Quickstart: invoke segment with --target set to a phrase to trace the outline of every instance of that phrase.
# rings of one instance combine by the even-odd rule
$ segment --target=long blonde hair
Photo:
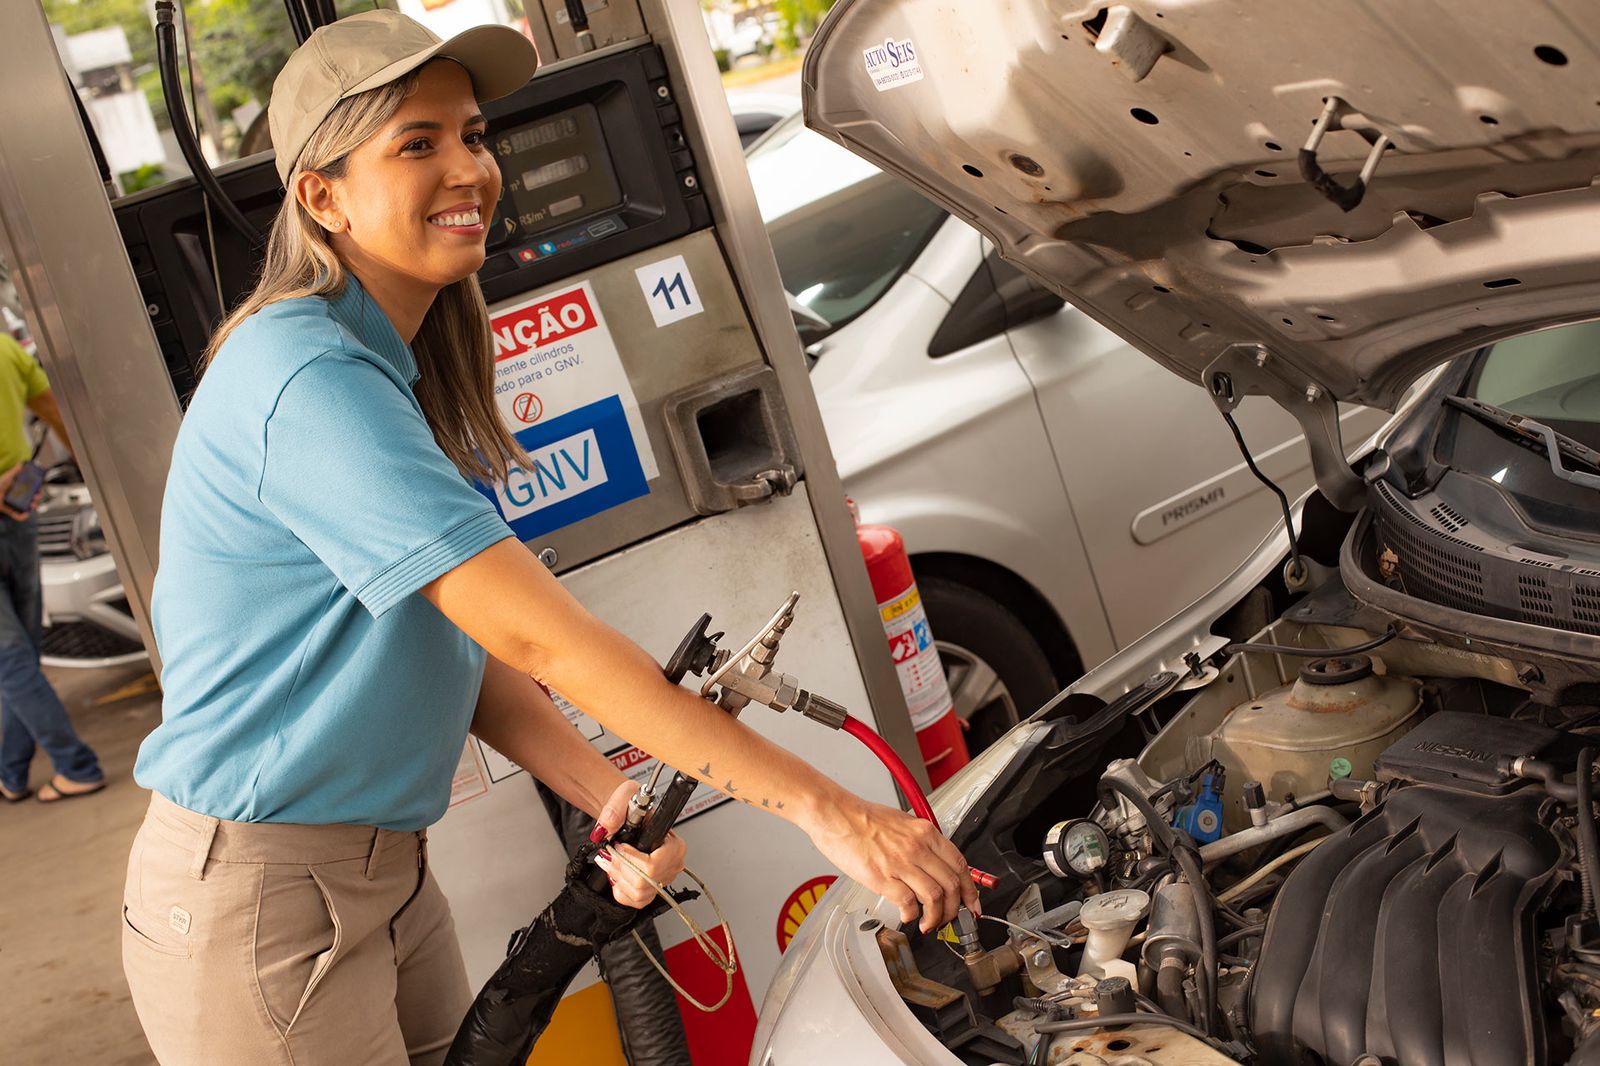
[[[446,456],[467,476],[505,481],[510,466],[526,457],[499,415],[493,392],[494,345],[485,301],[475,274],[441,289],[427,312],[411,345],[421,374],[414,392],[436,441]],[[232,331],[250,315],[273,302],[310,296],[335,296],[343,292],[350,275],[329,242],[327,233],[290,192],[285,198],[270,231],[262,273],[253,291],[217,328],[203,358],[208,366]],[[415,87],[420,70],[388,84],[340,102],[307,141],[287,183],[291,191],[298,173],[309,170],[336,181],[346,174],[350,153],[381,129]]]

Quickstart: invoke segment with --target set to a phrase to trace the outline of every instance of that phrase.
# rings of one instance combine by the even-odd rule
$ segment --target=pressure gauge
[[[1058,823],[1050,829],[1045,838],[1043,858],[1047,866],[1059,877],[1090,878],[1106,867],[1111,857],[1111,843],[1105,830],[1093,820],[1082,818]]]

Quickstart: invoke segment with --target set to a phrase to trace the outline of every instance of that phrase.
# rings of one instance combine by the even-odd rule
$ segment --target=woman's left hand
[[[595,860],[611,880],[614,898],[621,904],[636,908],[646,907],[656,898],[656,889],[645,879],[645,875],[662,885],[670,884],[683,870],[687,844],[674,833],[669,833],[659,848],[651,854],[645,854],[628,845],[608,845],[600,851]],[[637,787],[633,782],[625,780],[614,789],[599,817],[593,839],[603,839],[621,828],[626,817],[629,802]]]
[[[670,884],[683,871],[686,846],[681,837],[671,832],[654,853],[645,854],[628,845],[606,845],[594,860],[611,879],[613,897],[621,904],[636,908],[646,907],[657,897],[656,889],[644,875],[664,886]]]

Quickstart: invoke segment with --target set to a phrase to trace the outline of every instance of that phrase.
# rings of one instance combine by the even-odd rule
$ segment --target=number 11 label
[[[683,256],[679,255],[636,269],[636,276],[648,303],[656,325],[662,327],[701,313],[704,309]]]

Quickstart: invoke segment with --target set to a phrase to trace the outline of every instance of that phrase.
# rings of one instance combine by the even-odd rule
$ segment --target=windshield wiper
[[[815,333],[825,333],[833,328],[832,323],[800,301],[797,297],[786,290],[785,294],[794,324],[798,330],[805,330]]]
[[[1600,492],[1600,476],[1567,469],[1561,460],[1565,458],[1600,472],[1600,453],[1538,421],[1480,400],[1452,395],[1445,397],[1445,402],[1486,424],[1504,431],[1517,438],[1542,446],[1547,456],[1553,473],[1560,479]]]

